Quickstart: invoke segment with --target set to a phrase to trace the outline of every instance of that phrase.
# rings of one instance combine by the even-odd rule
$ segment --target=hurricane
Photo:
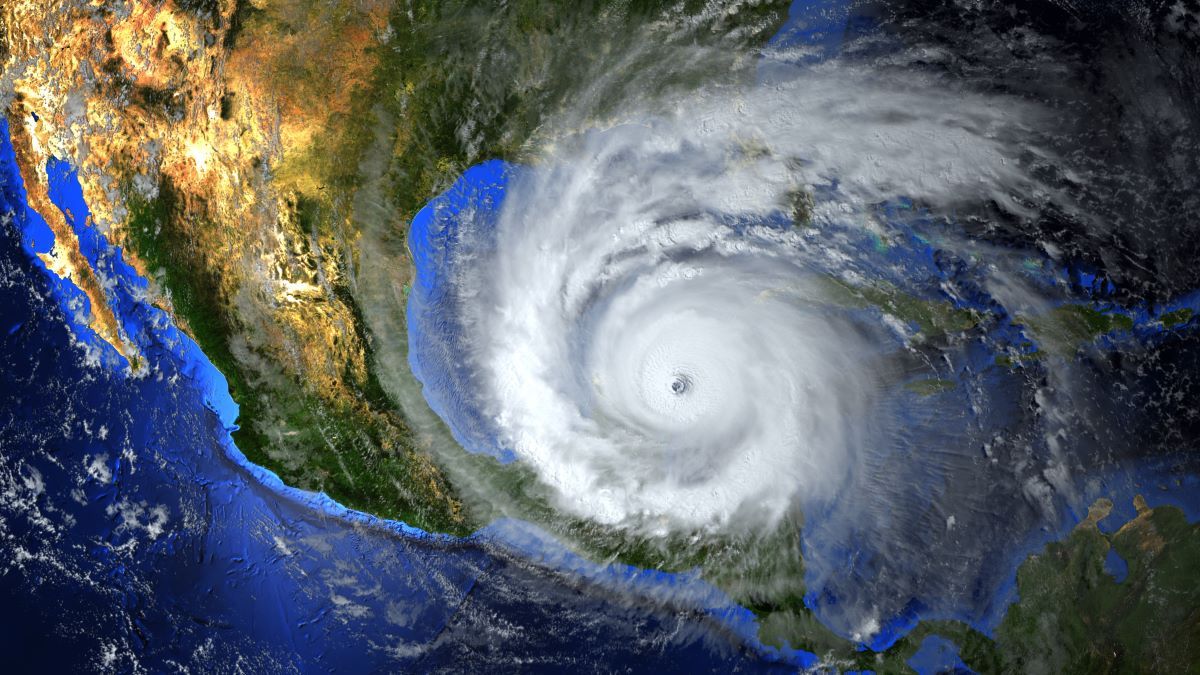
[[[1129,407],[1147,384],[1134,371],[1161,358],[1165,316],[1192,301],[1144,284],[1175,263],[1171,251],[1133,248],[1176,225],[1146,216],[1182,193],[1138,160],[1112,161],[1105,128],[1128,120],[1100,103],[1070,107],[1056,80],[1084,65],[1050,59],[1033,40],[1024,66],[1016,68],[983,37],[965,55],[925,40],[867,37],[847,40],[835,54],[783,39],[729,67],[694,46],[653,59],[687,71],[676,82],[653,67],[637,78],[601,77],[583,86],[513,161],[491,160],[472,167],[413,218],[407,241],[417,271],[407,298],[408,362],[425,401],[468,454],[495,458],[522,476],[497,480],[477,462],[460,463],[456,479],[501,513],[542,523],[590,551],[659,550],[665,565],[686,569],[693,559],[673,552],[733,540],[750,569],[738,597],[771,602],[799,593],[826,626],[854,640],[885,647],[915,611],[987,624],[1006,601],[1005,591],[983,595],[977,588],[1006,588],[1013,552],[1081,512],[1137,462],[1142,432],[1183,411]],[[1112,259],[1108,241],[1128,241],[1130,265]],[[1115,348],[1128,356],[1117,375],[1107,353]],[[615,531],[627,544],[603,545]]]
[[[439,282],[452,298],[456,328],[444,346],[469,399],[456,405],[435,402],[459,438],[476,451],[508,454],[535,468],[563,510],[604,524],[647,531],[718,530],[734,524],[770,528],[799,506],[828,502],[903,427],[888,400],[903,374],[902,354],[919,333],[889,311],[864,312],[845,296],[879,274],[859,253],[864,234],[890,236],[873,211],[878,205],[901,198],[933,210],[988,199],[1020,207],[1010,196],[1045,189],[1023,164],[1037,134],[1038,110],[1022,101],[974,93],[935,78],[897,68],[883,73],[852,64],[788,65],[781,55],[767,85],[709,87],[663,108],[621,111],[609,124],[561,139],[530,167],[507,167],[502,202],[457,215],[450,277]],[[413,244],[419,261],[427,241]]]
[[[0,604],[9,608],[7,664],[19,671],[490,672],[1194,672],[1200,659],[1200,284],[1200,0],[1005,0],[625,0],[481,2],[321,0],[54,2],[7,0],[0,7]]]

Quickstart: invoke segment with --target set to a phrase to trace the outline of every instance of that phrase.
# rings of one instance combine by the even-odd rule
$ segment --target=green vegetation
[[[869,668],[881,673],[910,673],[914,671],[906,664],[919,649],[923,640],[932,635],[937,635],[953,642],[959,649],[960,658],[973,669],[984,675],[1003,672],[1004,661],[995,644],[990,638],[964,623],[955,621],[923,621],[885,652],[869,656],[860,655],[857,661],[847,664],[857,668],[865,669]]]
[[[1193,315],[1193,311],[1187,307],[1163,314],[1159,319],[1164,327],[1171,328],[1177,327],[1185,324],[1189,322]]]
[[[219,303],[218,280],[212,275],[195,272],[193,263],[197,258],[208,254],[195,239],[186,236],[171,224],[175,197],[171,184],[164,182],[155,198],[148,200],[131,187],[124,190],[125,202],[129,212],[127,245],[163,288],[168,289],[175,316],[185,322],[188,333],[194,337],[207,357],[226,376],[231,394],[240,407],[240,417],[254,419],[262,413],[258,403],[230,350],[231,318]],[[244,426],[233,435],[243,452],[261,454],[265,439]]]
[[[569,106],[602,117],[611,101],[644,100],[670,90],[733,75],[734,50],[724,36],[735,29],[750,29],[735,41],[740,45],[759,44],[775,31],[786,14],[787,2],[747,3],[678,34],[654,20],[666,17],[675,26],[683,16],[699,16],[709,3],[698,0],[587,0],[575,3],[523,0],[483,6],[472,2],[426,0],[393,15],[396,38],[381,50],[375,97],[395,122],[396,154],[391,164],[394,203],[407,218],[471,164],[490,158],[517,159],[524,145],[548,119]],[[720,40],[726,48],[712,52],[698,65],[664,67],[664,55]]]
[[[1080,347],[1086,345],[1102,335],[1117,331],[1127,331],[1133,328],[1133,319],[1127,315],[1103,312],[1087,305],[1067,304],[1058,307],[1044,314],[1030,317],[1016,317],[1016,322],[1027,326],[1040,346],[1048,352],[1065,355],[1073,354]]]
[[[953,390],[957,385],[954,381],[938,378],[929,378],[910,381],[905,384],[905,388],[921,396],[929,396]]]
[[[643,26],[660,17],[702,13],[708,3],[632,0],[557,3],[528,0],[497,4],[429,1],[398,3],[387,20],[389,37],[363,51],[377,25],[363,19],[363,8],[300,0],[287,3],[238,3],[222,45],[263,57],[266,84],[287,114],[297,114],[316,129],[313,141],[274,170],[275,181],[294,189],[294,240],[354,241],[355,233],[346,231],[347,210],[364,181],[362,162],[378,139],[381,119],[387,127],[387,197],[404,222],[469,164],[490,157],[514,157],[537,128],[579,88],[583,68],[595,76],[625,54],[636,54]],[[197,222],[195,204],[165,180],[156,198],[148,200],[127,186],[124,193],[129,211],[127,246],[149,267],[182,323],[225,377],[241,410],[235,442],[251,460],[276,472],[287,484],[325,492],[345,505],[429,530],[465,534],[482,524],[481,514],[465,513],[455,491],[417,442],[370,367],[365,375],[347,370],[340,378],[345,392],[315,391],[287,354],[269,353],[250,338],[236,296],[240,280],[224,275],[220,258],[236,253],[222,249],[230,223]],[[726,33],[730,27],[757,25],[743,40],[761,40],[775,30],[788,4],[779,0],[726,12],[675,39],[678,46]],[[518,503],[518,509],[539,523],[555,516],[526,473],[486,457],[470,458],[478,475]],[[352,315],[351,338],[371,357],[372,342],[350,285],[334,280],[332,294]],[[230,90],[221,98],[220,119],[234,120],[242,103]],[[147,94],[142,106],[157,112],[169,103]],[[642,54],[643,67],[628,67],[629,73],[649,69],[651,57]],[[684,81],[689,73],[671,72],[672,81]]]
[[[1017,576],[1018,601],[1009,608],[992,640],[960,622],[923,622],[870,665],[882,672],[909,672],[904,662],[914,654],[927,635],[937,634],[958,644],[961,659],[973,669],[983,674],[1070,673],[1200,673],[1200,587],[1195,582],[1196,570],[1200,569],[1200,526],[1188,523],[1182,511],[1173,507],[1148,508],[1140,496],[1134,501],[1139,514],[1110,536],[1096,527],[1111,511],[1111,502],[1100,500],[1092,508],[1088,518],[1075,529],[1065,541],[1051,543],[1021,564]],[[1104,569],[1105,559],[1111,550],[1127,563],[1127,577],[1119,582]],[[868,667],[862,660],[855,666]]]
[[[580,91],[580,83],[604,80],[614,61],[627,59],[625,80],[606,78],[609,93],[633,85],[630,73],[658,72],[654,85],[683,86],[713,79],[712,67],[733,72],[730,49],[712,50],[715,56],[693,70],[665,67],[661,49],[691,48],[742,27],[741,44],[761,42],[777,28],[789,3],[779,0],[720,13],[677,35],[657,21],[659,35],[648,36],[645,28],[658,17],[677,19],[680,11],[697,16],[709,6],[701,0],[626,0],[562,3],[522,0],[493,6],[469,2],[415,2],[396,7],[387,24],[392,37],[367,50],[377,65],[362,79],[363,53],[347,49],[347,67],[328,77],[320,61],[296,60],[292,50],[270,61],[268,81],[291,106],[311,96],[310,107],[320,109],[322,89],[342,83],[353,90],[316,130],[312,144],[275,169],[275,180],[294,189],[294,240],[354,241],[355,232],[346,232],[347,210],[366,180],[363,162],[378,151],[383,128],[386,198],[403,224],[428,200],[450,184],[467,165],[493,157],[516,158],[532,135]],[[486,504],[464,509],[458,493],[424,452],[370,367],[365,376],[348,370],[339,379],[348,388],[346,401],[314,390],[284,354],[266,352],[247,335],[258,329],[245,325],[236,299],[238,279],[222,277],[221,257],[238,253],[222,249],[232,224],[196,221],[194,206],[166,180],[153,200],[126,186],[128,244],[170,298],[176,316],[226,378],[241,410],[234,440],[249,459],[277,473],[288,485],[323,491],[345,505],[432,531],[469,534],[493,512]],[[597,526],[558,515],[528,469],[453,448],[447,450],[483,492],[509,499],[504,511],[543,525],[576,542],[593,539]],[[323,21],[314,42],[356,34],[360,19],[320,3],[303,0],[285,5],[240,3],[224,46],[272,49],[274,36],[306,35],[312,22]],[[332,297],[350,310],[352,336],[372,363],[372,341],[350,285],[334,281]],[[589,551],[602,556],[642,556],[623,534],[603,533]],[[235,119],[241,103],[228,93],[221,99],[221,119]],[[591,112],[603,114],[603,95]]]
[[[787,197],[787,206],[795,227],[800,228],[809,226],[812,221],[812,217],[815,206],[814,197],[809,189],[797,187],[790,191]]]
[[[1049,544],[1042,554],[1030,558],[1018,571],[1018,588],[1021,600],[1010,609],[996,634],[997,649],[1005,656],[1004,672],[1105,673],[1131,672],[1200,673],[1200,591],[1195,576],[1200,567],[1200,527],[1188,523],[1182,511],[1173,507],[1148,508],[1140,497],[1135,501],[1139,515],[1108,536],[1086,520],[1065,542]],[[1119,583],[1104,570],[1104,561],[1111,548],[1128,566],[1127,577]],[[1102,505],[1101,517],[1107,516],[1107,508]]]
[[[1031,352],[1016,352],[996,356],[995,361],[996,365],[1007,368],[1012,368],[1017,367],[1028,362],[1036,362],[1045,357],[1045,352],[1036,351]]]
[[[602,79],[615,60],[632,59],[624,73],[660,72],[656,84],[680,86],[711,79],[713,74],[665,67],[653,50],[693,47],[742,27],[741,44],[760,42],[776,30],[788,4],[781,0],[734,8],[676,34],[655,19],[699,14],[711,8],[702,0],[624,0],[559,3],[524,0],[498,4],[427,1],[399,4],[388,19],[389,38],[362,52],[364,20],[352,9],[306,0],[285,4],[239,2],[224,47],[267,51],[265,80],[288,110],[318,121],[313,141],[274,170],[274,180],[294,191],[292,240],[312,248],[310,240],[354,242],[347,212],[364,183],[363,162],[378,150],[383,128],[387,201],[402,224],[471,163],[494,157],[515,158],[544,121],[580,92],[580,82]],[[435,531],[466,534],[485,522],[490,509],[464,510],[457,492],[422,450],[372,370],[341,374],[346,394],[314,390],[288,354],[269,352],[249,335],[262,328],[245,325],[237,294],[240,281],[219,261],[238,252],[226,250],[232,224],[197,220],[195,204],[165,180],[156,198],[146,199],[126,185],[128,247],[150,268],[185,328],[224,375],[241,410],[235,441],[249,459],[277,473],[289,485],[325,492],[347,506]],[[457,446],[450,451],[491,494],[508,495],[509,509],[543,525],[558,518],[527,470],[465,453]],[[350,284],[334,280],[331,298],[350,310],[352,338],[372,360],[372,341]],[[326,70],[327,40],[351,39],[333,75]],[[346,86],[353,95],[336,97],[323,118],[321,93],[331,86]],[[221,100],[221,119],[236,120],[241,103],[229,92]],[[712,50],[726,56],[703,66],[728,68],[736,50]],[[569,521],[562,527],[581,533],[595,526]],[[633,83],[628,79],[608,81],[609,92]],[[646,25],[658,25],[660,34],[648,40]],[[358,257],[351,244],[344,244],[348,261]],[[270,51],[286,40],[284,51]]]
[[[615,59],[632,58],[625,71],[650,73],[648,96],[695,82],[703,69],[723,68],[734,78],[732,63],[704,61],[693,71],[669,71],[656,62],[663,48],[684,47],[739,26],[750,28],[737,39],[758,42],[774,31],[788,2],[755,3],[679,34],[647,34],[650,17],[677,13],[678,3],[659,0],[567,3],[521,0],[491,5],[461,1],[405,3],[390,19],[394,37],[378,48],[379,63],[351,110],[335,115],[310,152],[282,172],[304,170],[319,176],[320,192],[299,194],[295,207],[299,230],[335,237],[344,234],[345,209],[364,182],[359,165],[378,145],[384,127],[387,203],[402,223],[471,164],[493,157],[516,159],[549,116],[586,95],[596,100],[583,108],[595,117],[632,82],[608,74]],[[593,558],[670,571],[698,569],[701,575],[759,616],[763,642],[811,650],[839,666],[899,673],[927,635],[939,634],[959,644],[964,661],[981,672],[1135,672],[1149,663],[1162,672],[1197,672],[1200,650],[1194,570],[1200,569],[1200,538],[1175,509],[1147,510],[1114,536],[1084,527],[1023,564],[1018,579],[1021,600],[1008,613],[994,641],[959,622],[924,622],[884,654],[855,651],[855,645],[829,632],[805,606],[799,522],[786,521],[768,535],[641,538],[565,516],[555,509],[531,469],[453,448],[437,456],[474,480],[473,490],[507,500],[501,512],[536,523]],[[152,201],[127,188],[129,245],[169,294],[175,313],[226,378],[242,412],[234,439],[249,459],[274,471],[289,485],[323,491],[345,505],[433,531],[467,534],[488,519],[487,506],[462,509],[457,499],[465,487],[451,485],[423,453],[374,370],[343,375],[351,399],[339,404],[319,397],[287,369],[247,345],[228,290],[203,261],[224,252],[208,249],[183,218],[171,185],[165,183]],[[876,308],[918,327],[927,341],[970,330],[982,317],[944,301],[922,300],[888,285],[855,286],[830,278],[824,286],[831,302],[847,307]],[[1048,348],[1072,349],[1100,335],[1133,327],[1130,318],[1068,305],[1026,322]],[[371,339],[352,287],[343,283],[332,292],[353,313],[352,331],[371,359]],[[1111,545],[1130,564],[1129,578],[1120,584],[1103,573],[1103,559]],[[249,33],[272,15],[241,2],[235,21],[238,33]],[[948,380],[925,379],[905,385],[919,395],[935,395],[955,386]],[[797,193],[791,207],[800,223],[811,214],[811,195]],[[1189,310],[1163,315],[1164,326],[1190,321]],[[697,14],[706,2],[686,0],[682,11]],[[316,78],[313,68],[297,67],[295,78]],[[1013,365],[1030,356],[997,358],[1000,365]],[[596,83],[595,91],[581,91],[580,82]]]
[[[176,315],[216,367],[226,376],[233,398],[240,405],[239,428],[233,436],[240,450],[252,461],[276,472],[288,485],[323,491],[340,502],[388,518],[396,518],[425,529],[466,535],[476,525],[457,516],[447,488],[428,465],[428,459],[415,452],[409,437],[390,437],[399,426],[387,419],[387,399],[372,374],[361,384],[356,394],[379,413],[365,416],[349,404],[337,408],[308,393],[299,381],[275,386],[263,379],[256,380],[234,355],[233,346],[242,328],[220,302],[219,282],[199,260],[216,252],[202,248],[202,241],[179,226],[167,226],[176,215],[176,198],[170,183],[161,186],[157,197],[148,201],[131,188],[124,191],[129,214],[127,243],[167,292]]]
[[[955,308],[950,302],[920,299],[886,283],[857,286],[833,277],[823,277],[823,289],[831,303],[843,306],[858,308],[875,307],[904,321],[917,325],[924,339],[933,340],[971,329],[979,322],[980,318],[976,311]]]

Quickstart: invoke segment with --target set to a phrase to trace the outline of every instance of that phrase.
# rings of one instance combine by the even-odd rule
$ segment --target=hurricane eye
[[[688,392],[692,385],[690,378],[688,376],[681,374],[677,374],[673,379],[670,385],[670,388],[673,394],[682,395]]]

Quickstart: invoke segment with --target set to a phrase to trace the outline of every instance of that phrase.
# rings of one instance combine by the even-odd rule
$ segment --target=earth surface
[[[1200,236],[1200,6],[1190,0],[1115,3],[906,1],[476,3],[373,0],[11,0],[0,4],[0,537],[1,642],[13,671],[186,672],[447,671],[1200,672]]]

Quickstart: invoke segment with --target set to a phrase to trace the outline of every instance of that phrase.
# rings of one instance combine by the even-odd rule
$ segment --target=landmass
[[[1098,528],[1111,506],[1102,501],[1070,536],[1023,563],[1018,574],[1018,597],[992,638],[958,622],[923,622],[884,653],[871,653],[826,629],[805,606],[799,522],[786,522],[767,535],[641,540],[556,513],[529,469],[452,448],[410,417],[381,378],[377,361],[380,336],[365,316],[360,298],[364,241],[401,251],[411,215],[471,165],[488,158],[520,159],[527,143],[572,94],[580,74],[647,35],[684,42],[730,35],[739,46],[764,43],[786,17],[787,2],[737,3],[641,1],[562,3],[522,0],[506,3],[279,0],[139,0],[112,6],[65,0],[17,0],[0,7],[1,97],[32,207],[45,217],[57,239],[46,266],[84,291],[90,302],[87,322],[138,374],[139,358],[106,303],[104,275],[89,267],[68,224],[49,202],[45,166],[54,157],[76,165],[95,226],[109,235],[152,283],[150,292],[224,373],[241,411],[234,439],[246,456],[299,488],[322,491],[350,507],[435,532],[469,535],[498,514],[480,495],[507,494],[504,514],[536,522],[594,558],[671,571],[694,570],[759,616],[763,642],[809,650],[831,665],[901,673],[927,635],[953,640],[964,662],[979,672],[1119,672],[1151,665],[1160,672],[1196,672],[1200,657],[1200,601],[1190,575],[1200,566],[1200,537],[1179,510],[1137,503],[1138,516],[1110,536]],[[885,311],[914,326],[925,344],[952,338],[991,318],[940,300],[916,298],[888,286],[855,286],[830,279],[830,294],[844,306]],[[1016,318],[1041,345],[997,362],[1013,368],[1044,353],[1063,356],[1101,336],[1134,329],[1134,320],[1119,312],[1069,304],[1040,316]],[[398,254],[380,289],[402,300],[412,275],[411,261]],[[906,384],[916,396],[938,396],[954,387],[952,380],[925,377]],[[1127,563],[1127,576],[1119,581],[1103,570],[1110,551]],[[1182,308],[1153,319],[1169,329],[1194,319]],[[690,17],[686,30],[665,27],[682,16]],[[812,205],[799,196],[796,209],[807,214]]]

